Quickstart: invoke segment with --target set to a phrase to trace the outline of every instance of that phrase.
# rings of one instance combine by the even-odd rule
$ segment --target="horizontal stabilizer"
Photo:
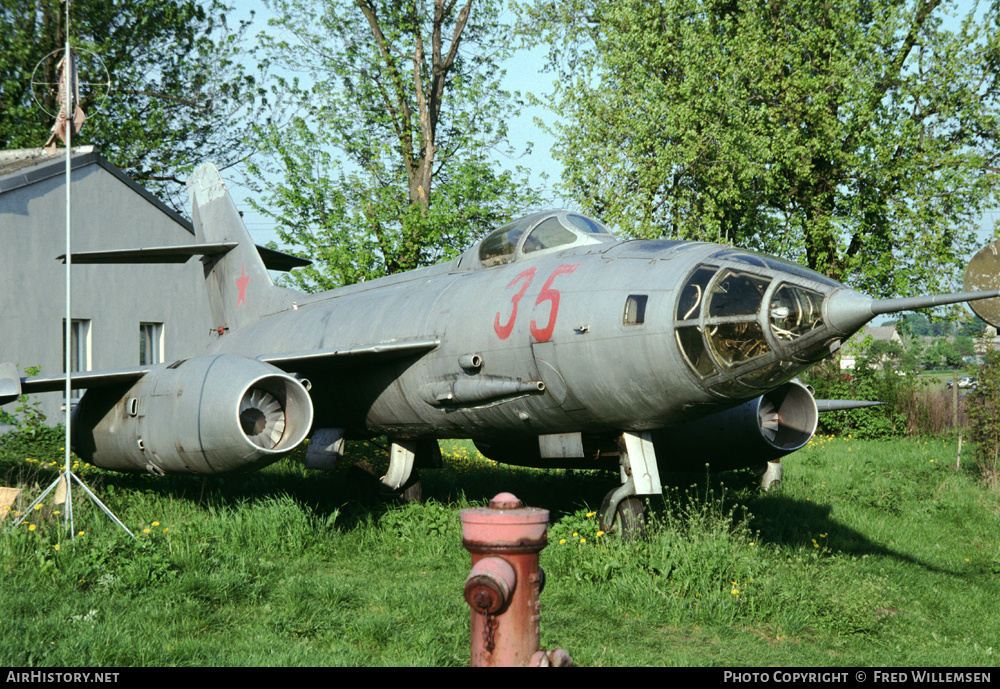
[[[436,339],[387,342],[317,350],[257,356],[257,359],[286,371],[294,371],[334,362],[338,359],[349,358],[353,360],[362,359],[372,359],[383,360],[424,353],[437,347],[441,341]]]
[[[16,366],[11,363],[2,363],[0,366],[0,405],[9,403],[17,399],[22,395],[21,390],[20,379],[17,373]]]
[[[217,256],[225,254],[238,246],[238,242],[223,242],[116,250],[77,252],[71,254],[73,264],[141,264],[184,263],[193,256]],[[261,246],[255,246],[267,270],[288,271],[294,268],[310,265],[312,261]],[[65,253],[56,257],[65,263]]]
[[[817,412],[824,412],[845,410],[884,405],[886,402],[878,401],[840,400],[824,400],[816,399]]]

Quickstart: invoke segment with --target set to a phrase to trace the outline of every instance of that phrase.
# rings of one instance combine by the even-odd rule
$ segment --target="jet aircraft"
[[[765,467],[764,484],[780,480],[781,457],[802,448],[815,432],[819,411],[837,404],[818,400],[795,376],[838,349],[842,343],[878,314],[999,296],[998,289],[906,299],[872,299],[812,270],[772,257],[717,244],[674,240],[619,240],[603,224],[573,211],[540,212],[499,227],[452,261],[312,295],[274,285],[215,166],[203,164],[188,181],[197,245],[74,254],[73,263],[178,260],[201,254],[215,330],[214,342],[204,354],[169,363],[109,371],[73,373],[72,388],[86,390],[71,419],[73,451],[93,465],[114,470],[220,475],[257,469],[287,454],[311,435],[306,462],[337,461],[346,439],[386,435],[390,444],[390,465],[382,484],[398,492],[411,484],[418,466],[440,466],[437,438],[471,438],[485,456],[514,465],[619,469],[622,483],[608,492],[600,511],[604,530],[632,531],[640,525],[644,496],[661,494],[659,469]],[[0,404],[23,392],[63,391],[64,375],[17,378],[9,364],[0,381]]]

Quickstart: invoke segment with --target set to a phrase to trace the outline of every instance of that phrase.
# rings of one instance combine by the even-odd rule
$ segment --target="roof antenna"
[[[25,511],[14,526],[19,526],[54,488],[58,488],[56,495],[56,503],[65,500],[64,518],[72,540],[75,540],[72,501],[72,482],[76,482],[83,490],[105,513],[111,520],[136,540],[135,536],[103,503],[71,469],[71,437],[72,395],[71,374],[73,366],[73,323],[71,315],[71,157],[73,133],[79,133],[85,119],[81,105],[75,53],[70,44],[70,0],[64,0],[66,5],[65,30],[66,42],[59,68],[60,72],[57,97],[60,107],[51,135],[45,146],[46,153],[56,154],[56,138],[63,140],[66,144],[65,171],[66,204],[65,319],[64,323],[65,375],[65,434],[64,451],[65,467],[56,479]],[[56,50],[41,60],[35,68],[36,73],[41,65],[60,51]],[[33,73],[31,86],[42,85],[42,82],[36,82]],[[94,54],[90,53],[103,70],[103,64]],[[71,125],[69,113],[73,113]]]

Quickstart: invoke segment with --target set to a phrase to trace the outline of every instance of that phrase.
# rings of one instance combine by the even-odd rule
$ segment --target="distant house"
[[[26,367],[39,366],[44,374],[58,374],[64,370],[65,264],[55,258],[65,253],[66,200],[64,148],[55,156],[46,155],[41,149],[0,150],[0,360],[17,364],[23,372]],[[111,369],[178,359],[201,352],[211,342],[209,313],[202,264],[194,258],[183,264],[105,265],[75,264],[72,269],[71,348],[72,368],[82,370]],[[72,252],[190,244],[195,242],[192,224],[136,183],[90,147],[75,148],[71,161]],[[52,393],[38,396],[42,409],[53,423],[62,419],[63,395]],[[12,412],[16,403],[3,408]]]
[[[841,349],[841,361],[840,366],[842,370],[855,369],[858,351],[865,338],[870,336],[873,340],[891,342],[903,345],[903,339],[895,325],[888,326],[866,326],[848,340]]]

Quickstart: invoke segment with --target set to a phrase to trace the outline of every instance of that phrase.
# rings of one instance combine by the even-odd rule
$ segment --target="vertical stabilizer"
[[[302,296],[299,292],[274,285],[215,165],[206,163],[198,167],[188,179],[187,185],[192,204],[192,219],[197,239],[202,243],[237,242],[238,246],[224,254],[204,257],[205,277],[214,327],[235,330],[273,313],[287,309]]]

